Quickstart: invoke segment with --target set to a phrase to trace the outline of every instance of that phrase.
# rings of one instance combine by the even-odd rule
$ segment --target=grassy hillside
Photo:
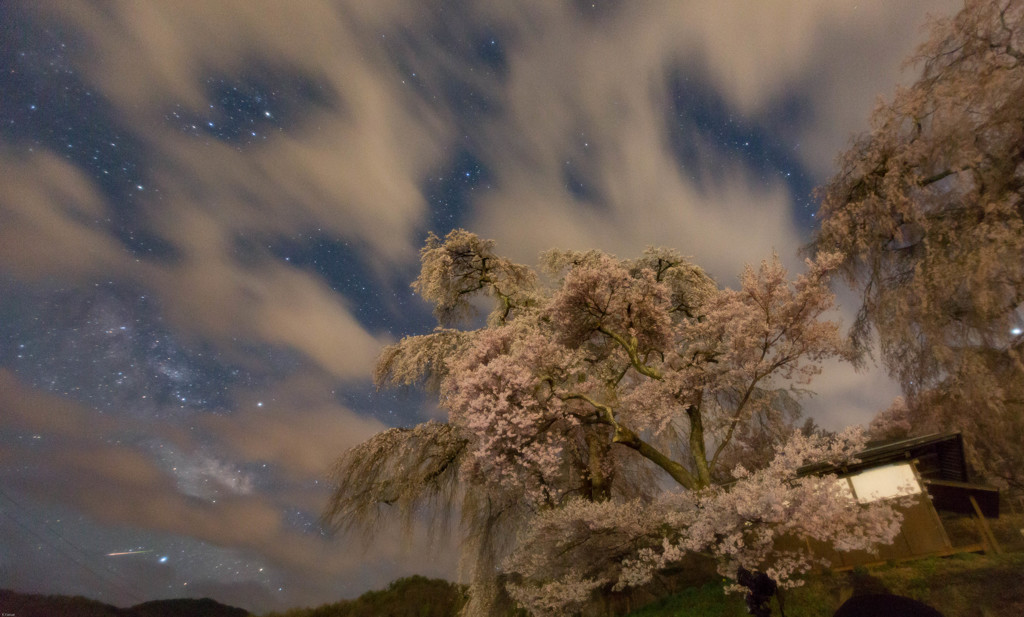
[[[918,599],[936,608],[946,617],[998,617],[1012,615],[1024,615],[1024,552],[1000,555],[965,554],[946,558],[936,558],[856,570],[848,573],[826,574],[812,579],[806,586],[786,591],[785,608],[787,617],[829,617],[851,593],[888,592]],[[690,589],[631,613],[631,617],[743,617],[747,615],[742,595],[724,595],[721,585],[711,584],[703,587]],[[778,611],[773,600],[773,610]]]
[[[270,613],[267,617],[456,617],[465,600],[464,587],[441,579],[430,579],[420,576],[414,576],[394,581],[384,590],[366,592],[355,600],[346,600],[313,608],[302,608],[292,609],[282,613]]]

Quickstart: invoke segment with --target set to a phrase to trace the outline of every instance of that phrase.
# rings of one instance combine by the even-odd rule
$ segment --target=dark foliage
[[[465,602],[465,591],[463,586],[439,579],[429,579],[420,575],[395,580],[384,590],[372,591],[365,593],[355,600],[347,600],[312,608],[292,609],[283,613],[274,613],[266,617],[456,617]]]
[[[243,609],[225,605],[208,598],[200,599],[182,599],[151,601],[129,608],[131,617],[248,617],[249,613]]]

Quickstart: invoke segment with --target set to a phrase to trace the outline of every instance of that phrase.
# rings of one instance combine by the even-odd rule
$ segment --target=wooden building
[[[892,545],[880,547],[879,553],[857,552],[839,552],[826,545],[810,547],[817,553],[829,559],[835,569],[846,569],[865,564],[953,554],[961,552],[999,551],[999,547],[985,519],[999,517],[999,491],[995,488],[970,482],[964,454],[963,438],[959,432],[923,436],[891,442],[870,444],[858,455],[859,461],[842,467],[827,465],[810,465],[801,470],[802,474],[836,473],[846,484],[852,496],[862,503],[909,494],[914,496],[913,505],[899,510],[905,515],[901,531]],[[978,531],[977,542],[954,546],[943,523],[950,516],[969,516],[975,518]]]

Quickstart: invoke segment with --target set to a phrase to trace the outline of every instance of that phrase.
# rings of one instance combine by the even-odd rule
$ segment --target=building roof
[[[963,447],[963,440],[960,432],[935,434],[887,442],[869,442],[868,447],[856,454],[858,461],[840,465],[825,463],[810,464],[800,468],[799,475],[834,473],[841,475],[848,475],[867,468],[871,468],[906,460],[917,460],[917,470],[923,478],[961,482],[969,481]]]
[[[869,444],[867,448],[858,454],[860,462],[851,468],[873,467],[902,460],[916,460],[918,471],[924,479],[930,479],[959,482],[970,482],[965,458],[962,434],[958,432],[934,434],[889,442]]]
[[[998,488],[970,483],[964,452],[963,434],[956,432],[933,434],[894,441],[869,443],[867,448],[858,453],[856,462],[840,465],[824,463],[807,465],[801,468],[799,474],[804,475],[834,473],[840,476],[848,476],[864,470],[905,461],[912,461],[937,509],[969,514],[974,513],[971,497],[976,501],[986,517],[997,518],[999,513]]]

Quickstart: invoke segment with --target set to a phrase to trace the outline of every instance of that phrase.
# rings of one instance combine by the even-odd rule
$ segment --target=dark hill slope
[[[27,594],[6,590],[0,590],[0,615],[13,615],[17,617],[248,617],[249,613],[243,609],[222,604],[208,598],[198,599],[179,599],[151,601],[128,608],[120,608],[79,596],[66,596]]]

